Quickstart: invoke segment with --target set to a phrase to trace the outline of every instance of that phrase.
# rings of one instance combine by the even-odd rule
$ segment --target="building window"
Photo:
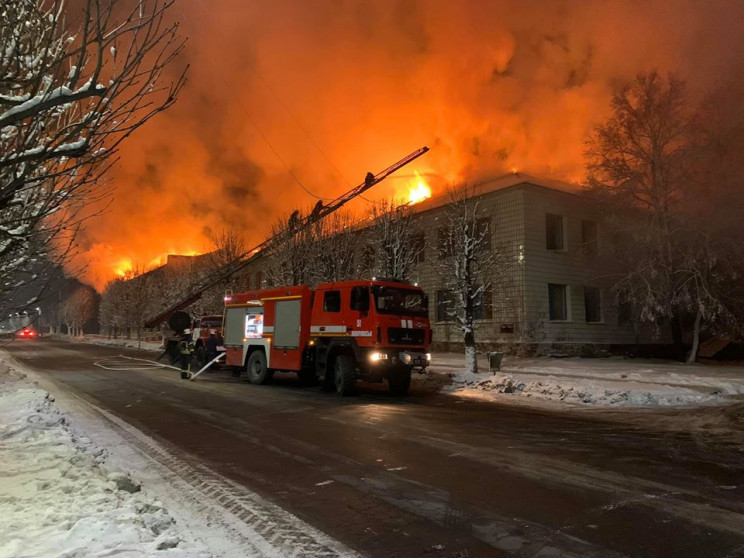
[[[442,260],[451,256],[453,252],[452,247],[452,241],[450,228],[445,227],[440,227],[437,231],[437,238],[438,242],[437,245],[438,259]]]
[[[595,323],[602,322],[601,299],[600,289],[596,287],[584,287],[585,317],[585,321],[588,323]]]
[[[323,310],[327,312],[340,312],[341,308],[341,298],[340,291],[336,290],[331,291],[327,291],[324,293]]]
[[[412,251],[415,256],[415,262],[420,263],[425,262],[425,235],[423,232],[412,235],[411,240]]]
[[[475,240],[482,239],[479,246],[479,250],[487,251],[491,250],[491,218],[481,218],[476,220],[475,225]]]
[[[436,295],[436,321],[441,322],[451,320],[454,313],[454,294],[452,290],[448,289],[437,290]]]
[[[586,220],[582,220],[582,241],[583,253],[586,255],[596,255],[598,252],[598,241],[597,222]]]
[[[490,320],[493,318],[492,305],[492,293],[490,287],[489,287],[480,294],[474,301],[474,307],[473,311],[475,320]]]
[[[568,318],[567,286],[559,284],[549,284],[549,319],[552,321],[566,321]]]
[[[546,248],[549,250],[564,250],[564,235],[563,216],[552,214],[546,214]]]

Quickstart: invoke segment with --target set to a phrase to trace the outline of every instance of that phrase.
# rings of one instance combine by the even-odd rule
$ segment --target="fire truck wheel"
[[[411,368],[407,367],[403,367],[394,369],[388,377],[389,390],[392,395],[399,396],[407,395],[410,387],[411,379]]]
[[[334,366],[335,370],[334,378],[336,391],[337,395],[344,396],[353,394],[355,390],[356,380],[356,373],[354,365],[350,357],[342,354],[336,357]]]
[[[271,378],[271,372],[267,369],[265,353],[261,350],[254,350],[249,356],[246,367],[248,380],[254,384],[266,384]]]

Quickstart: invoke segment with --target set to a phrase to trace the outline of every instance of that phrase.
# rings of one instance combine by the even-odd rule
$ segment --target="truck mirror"
[[[369,291],[367,287],[354,286],[351,291],[351,297],[350,306],[352,310],[368,313],[370,306],[369,295]]]

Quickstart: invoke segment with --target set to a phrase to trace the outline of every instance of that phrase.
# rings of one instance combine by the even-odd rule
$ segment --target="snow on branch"
[[[52,244],[70,246],[69,235],[78,229],[83,219],[81,209],[87,204],[110,197],[111,184],[101,179],[115,161],[118,145],[150,119],[173,104],[185,82],[185,69],[172,83],[162,83],[163,72],[182,51],[184,43],[170,14],[173,0],[139,0],[135,3],[118,0],[81,0],[83,10],[73,12],[63,0],[5,0],[0,11],[0,242],[4,242],[0,258],[0,285],[12,284],[8,276],[21,271],[41,245],[42,256]],[[25,236],[3,237],[2,231],[14,230],[20,224],[28,225]]]

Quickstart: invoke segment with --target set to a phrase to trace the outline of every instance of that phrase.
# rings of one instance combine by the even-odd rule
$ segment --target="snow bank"
[[[0,362],[0,518],[0,556],[17,558],[45,556],[75,557],[108,556],[190,558],[211,556],[201,545],[180,532],[174,520],[160,502],[141,493],[139,485],[123,472],[113,469],[105,463],[105,452],[71,430],[66,416],[57,409],[51,396]]]
[[[575,359],[512,359],[495,375],[488,373],[468,374],[450,358],[446,358],[442,372],[450,378],[451,384],[443,389],[465,396],[490,400],[527,402],[531,400],[590,406],[674,406],[722,404],[744,394],[744,377],[735,366],[730,369],[698,366],[692,368],[669,363],[631,362],[608,359],[597,360]]]
[[[533,380],[527,382],[504,375],[491,377],[473,382],[454,380],[452,389],[460,391],[473,390],[493,394],[508,394],[543,400],[599,406],[670,406],[718,403],[724,400],[718,395],[706,395],[694,390],[682,388],[673,391],[666,387],[653,388],[637,386],[621,389],[588,383],[576,384],[560,382],[550,379]]]

